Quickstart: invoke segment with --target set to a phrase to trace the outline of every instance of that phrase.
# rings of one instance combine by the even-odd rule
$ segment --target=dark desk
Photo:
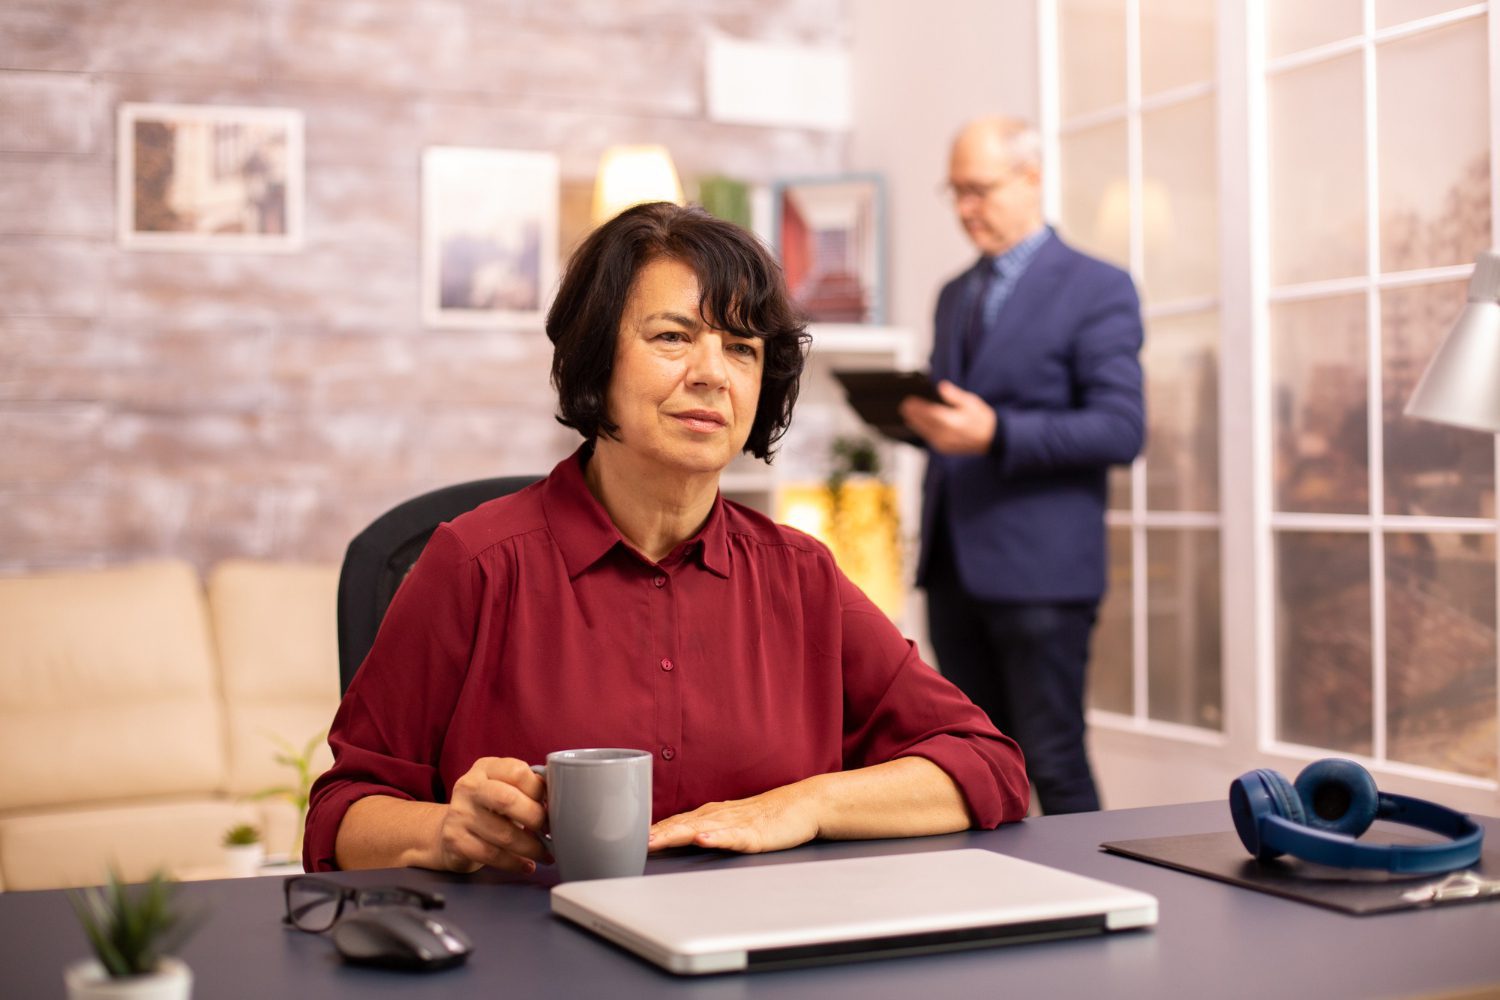
[[[651,861],[648,873],[679,871],[703,865],[754,865],[822,858],[980,846],[1149,891],[1160,900],[1160,924],[1154,931],[877,962],[703,978],[676,978],[549,915],[547,881],[520,882],[485,873],[468,878],[413,871],[351,873],[334,876],[351,884],[401,883],[438,885],[448,898],[448,914],[476,940],[477,948],[466,967],[432,974],[401,974],[341,966],[329,940],[281,928],[281,879],[267,878],[184,884],[183,897],[212,906],[211,919],[181,952],[196,974],[194,998],[473,997],[531,1000],[546,998],[710,997],[860,998],[1115,997],[1316,997],[1320,1000],[1427,995],[1500,983],[1500,901],[1356,918],[1100,852],[1100,841],[1228,830],[1228,807],[1218,802],[1036,819],[999,830],[903,841],[825,844],[759,857],[689,855]],[[0,998],[63,997],[62,968],[86,953],[85,942],[62,891],[0,894]],[[1500,820],[1485,820],[1490,837],[1500,837]]]

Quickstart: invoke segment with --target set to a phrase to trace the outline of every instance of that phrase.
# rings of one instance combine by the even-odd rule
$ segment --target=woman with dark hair
[[[409,865],[468,872],[484,865],[525,872],[543,859],[544,785],[529,767],[553,750],[592,746],[639,747],[654,752],[652,850],[690,844],[739,851],[781,850],[813,839],[922,835],[997,824],[1024,816],[1029,788],[1019,752],[960,692],[920,661],[914,647],[840,571],[821,543],[720,497],[718,477],[741,450],[768,461],[791,416],[809,337],[774,261],[751,234],[697,210],[660,203],[633,207],[594,232],[573,255],[547,320],[561,422],[583,434],[584,444],[539,483],[441,525],[392,602],[370,654],[351,683],[330,732],[335,764],[314,786],[303,855],[308,870]]]

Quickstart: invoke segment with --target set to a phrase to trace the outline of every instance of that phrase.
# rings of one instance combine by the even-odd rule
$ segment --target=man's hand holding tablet
[[[904,423],[935,451],[951,455],[983,454],[991,450],[997,430],[998,418],[995,412],[982,397],[961,388],[944,379],[935,386],[940,400],[935,402],[917,395],[908,395],[899,405],[899,413]]]
[[[903,417],[900,411],[901,403],[910,398],[927,401],[940,408],[946,404],[939,389],[924,372],[892,370],[834,370],[833,374],[843,387],[850,404],[865,422],[884,435],[901,442],[922,446],[924,442]]]

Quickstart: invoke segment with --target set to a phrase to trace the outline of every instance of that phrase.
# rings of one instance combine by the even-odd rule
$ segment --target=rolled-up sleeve
[[[335,846],[340,825],[351,803],[373,794],[410,800],[443,801],[447,797],[438,766],[442,745],[473,651],[480,583],[474,561],[459,539],[445,526],[440,527],[395,595],[370,652],[355,677],[336,714],[328,736],[335,763],[311,788],[302,860],[307,871],[336,870]]]
[[[1029,785],[1021,752],[1015,741],[1000,733],[982,710],[921,659],[914,643],[904,638],[894,624],[851,582],[838,573],[842,609],[845,729],[843,742],[844,768],[863,767],[903,757],[923,757],[941,768],[958,786],[975,825],[987,829],[1025,817],[1029,804]]]

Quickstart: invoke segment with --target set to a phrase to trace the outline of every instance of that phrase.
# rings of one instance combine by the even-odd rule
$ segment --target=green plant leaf
[[[252,801],[258,801],[274,797],[280,797],[291,798],[296,792],[295,788],[288,785],[265,788],[251,794],[247,797]]]
[[[111,866],[107,886],[69,892],[69,899],[97,958],[112,978],[153,972],[163,955],[182,942],[197,925],[173,900],[174,888],[163,872],[155,872],[147,883],[130,890],[123,884],[117,870]]]

